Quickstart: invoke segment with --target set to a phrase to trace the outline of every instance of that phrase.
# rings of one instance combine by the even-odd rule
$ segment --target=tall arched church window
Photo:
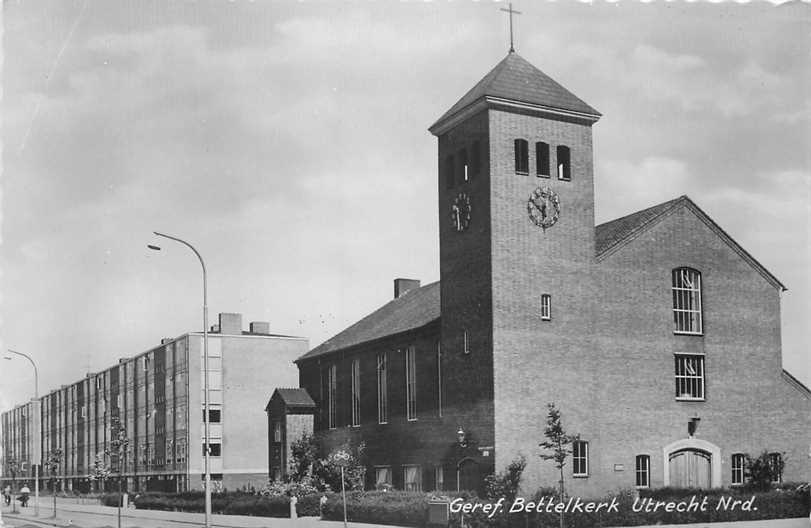
[[[701,274],[696,270],[689,268],[677,268],[672,271],[672,291],[674,326],[674,332],[685,334],[703,334],[702,309],[702,291]]]
[[[528,142],[524,139],[515,139],[514,143],[515,153],[515,172],[527,174],[529,165],[528,154]]]
[[[560,145],[556,148],[558,179],[567,181],[571,180],[570,150],[567,146]]]

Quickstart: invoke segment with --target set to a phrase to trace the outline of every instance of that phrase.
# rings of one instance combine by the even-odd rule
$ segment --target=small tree
[[[51,488],[53,499],[53,517],[56,518],[56,476],[62,462],[63,452],[61,448],[55,448],[47,453],[44,463],[50,477]]]
[[[485,480],[486,497],[492,500],[496,500],[503,497],[508,504],[512,503],[518,494],[521,478],[526,465],[526,458],[521,455],[511,462],[503,472],[493,475],[489,475]]]
[[[545,440],[538,445],[546,451],[540,454],[541,459],[553,461],[559,472],[560,477],[559,484],[559,498],[562,503],[565,499],[564,468],[567,459],[572,453],[571,445],[580,439],[579,435],[570,435],[566,433],[563,427],[561,419],[561,414],[553,402],[548,404],[547,424],[544,432]],[[564,518],[564,514],[561,510],[560,519],[560,527],[563,528],[565,524]]]
[[[336,454],[341,451],[349,454],[349,460],[344,467],[344,474],[345,486],[347,490],[352,491],[357,490],[362,491],[365,487],[366,466],[361,463],[362,456],[365,449],[365,443],[363,442],[353,448],[347,443],[330,452],[325,458],[320,460],[315,473],[325,486],[329,486],[333,490],[341,489],[341,467],[336,458]]]
[[[315,436],[303,433],[301,437],[294,441],[291,445],[291,459],[289,463],[290,476],[292,480],[298,481],[307,476],[312,476],[315,467],[318,463],[319,459],[319,445]]]
[[[745,455],[745,476],[749,486],[755,490],[766,491],[770,489],[773,482],[778,482],[783,472],[785,465],[785,457],[783,453],[778,453],[776,457],[772,457],[768,451],[764,450],[759,456],[753,457],[748,454]]]
[[[112,473],[110,466],[106,462],[104,453],[96,453],[93,465],[90,471],[89,476],[90,480],[99,483],[100,487],[100,491],[104,492],[106,489],[105,483]]]
[[[111,458],[114,457],[117,463],[118,487],[118,493],[117,526],[121,528],[121,510],[123,499],[122,492],[122,481],[124,469],[129,442],[126,431],[122,425],[119,416],[113,416],[111,420],[111,439],[110,446],[106,452]]]

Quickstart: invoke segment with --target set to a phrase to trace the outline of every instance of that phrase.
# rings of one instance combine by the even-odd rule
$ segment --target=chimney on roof
[[[420,288],[420,280],[401,278],[395,278],[394,281],[394,298],[396,299],[400,297],[410,290]]]
[[[241,335],[242,331],[242,315],[238,313],[219,313],[219,326],[221,334],[230,335]]]
[[[220,326],[215,324],[216,325],[211,325],[210,329],[209,330],[210,333],[219,333],[220,329]]]
[[[249,329],[250,333],[255,334],[270,334],[270,329],[269,322],[263,322],[255,321],[249,323]]]

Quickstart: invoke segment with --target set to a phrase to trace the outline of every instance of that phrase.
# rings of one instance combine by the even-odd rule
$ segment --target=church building
[[[512,51],[428,129],[438,138],[437,180],[441,281],[425,285],[411,279],[395,279],[393,300],[297,359],[301,386],[315,403],[313,428],[328,448],[364,442],[368,487],[426,490],[477,489],[486,474],[501,470],[522,454],[527,460],[523,483],[526,492],[558,483],[553,463],[539,458],[549,402],[559,407],[567,433],[581,435],[565,468],[568,492],[589,497],[623,488],[672,486],[715,487],[742,484],[744,455],[766,452],[785,462],[784,481],[807,480],[811,474],[811,391],[781,367],[780,294],[787,288],[689,198],[682,196],[595,227],[592,129],[602,114]]]

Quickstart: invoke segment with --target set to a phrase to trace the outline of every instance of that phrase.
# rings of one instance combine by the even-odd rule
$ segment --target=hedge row
[[[636,491],[625,491],[598,500],[608,503],[616,497],[618,503],[617,512],[580,513],[576,512],[566,513],[566,526],[580,528],[594,528],[608,526],[629,526],[788,518],[807,517],[811,506],[808,491],[776,490],[765,492],[748,492],[744,490],[672,490],[643,492],[637,505],[647,496],[654,501],[689,501],[694,494],[699,502],[707,496],[707,511],[689,512],[667,512],[663,507],[655,511],[634,511],[634,503],[637,498]],[[429,495],[422,493],[396,492],[354,492],[347,495],[347,516],[349,521],[423,528],[427,526]],[[557,528],[560,523],[558,513],[499,513],[490,518],[486,514],[476,513],[465,517],[466,525],[476,528]],[[747,500],[754,496],[756,510],[746,511],[740,509],[740,505],[734,509],[716,508],[723,497],[731,497],[735,500]],[[324,510],[324,519],[343,520],[343,509],[339,496],[336,501],[330,500]],[[452,514],[451,527],[460,526],[460,514]],[[556,496],[547,492],[545,497]],[[464,499],[473,502],[478,499]]]
[[[237,492],[231,493],[218,493],[212,495],[212,512],[224,514],[275,517],[290,517],[290,499],[285,496],[266,496]],[[130,495],[130,500],[139,509],[159,510],[164,511],[203,512],[205,507],[205,500],[203,492],[194,491],[181,493],[147,492]],[[302,516],[318,516],[320,512],[320,502],[321,495],[311,495],[299,499],[297,506],[297,515]],[[116,493],[104,494],[100,499],[101,503],[107,506],[118,506],[121,497]]]
[[[598,500],[610,503],[615,497],[619,504],[618,511],[591,513],[568,512],[565,517],[567,526],[581,528],[751,520],[807,517],[811,508],[811,498],[807,490],[782,489],[765,492],[752,492],[744,489],[692,490],[666,488],[657,490],[625,491]],[[349,521],[422,528],[427,525],[430,495],[425,493],[396,491],[347,492],[347,515]],[[235,492],[212,495],[212,512],[217,513],[273,517],[289,517],[289,498],[285,496],[265,496]],[[557,528],[560,524],[558,514],[546,511],[526,513],[500,513],[490,518],[481,512],[465,516],[466,523],[473,528]],[[202,512],[204,508],[203,492],[171,493],[148,492],[135,495],[133,500],[137,508],[170,511]],[[684,512],[670,511],[660,508],[656,511],[634,511],[634,503],[639,506],[642,501],[689,502],[693,495],[699,503],[706,496],[707,511]],[[313,494],[299,498],[296,508],[299,516],[319,516],[321,494]],[[322,517],[329,520],[343,520],[343,506],[340,494],[329,493]],[[742,501],[754,498],[752,510],[716,508],[720,500],[726,497]],[[106,494],[101,499],[104,504],[114,506],[118,504],[118,494]],[[542,490],[532,500],[537,501],[543,495],[546,501],[555,496],[554,490]],[[454,514],[451,521],[453,527],[459,527],[459,514]],[[463,500],[473,502],[479,500],[465,495]]]

